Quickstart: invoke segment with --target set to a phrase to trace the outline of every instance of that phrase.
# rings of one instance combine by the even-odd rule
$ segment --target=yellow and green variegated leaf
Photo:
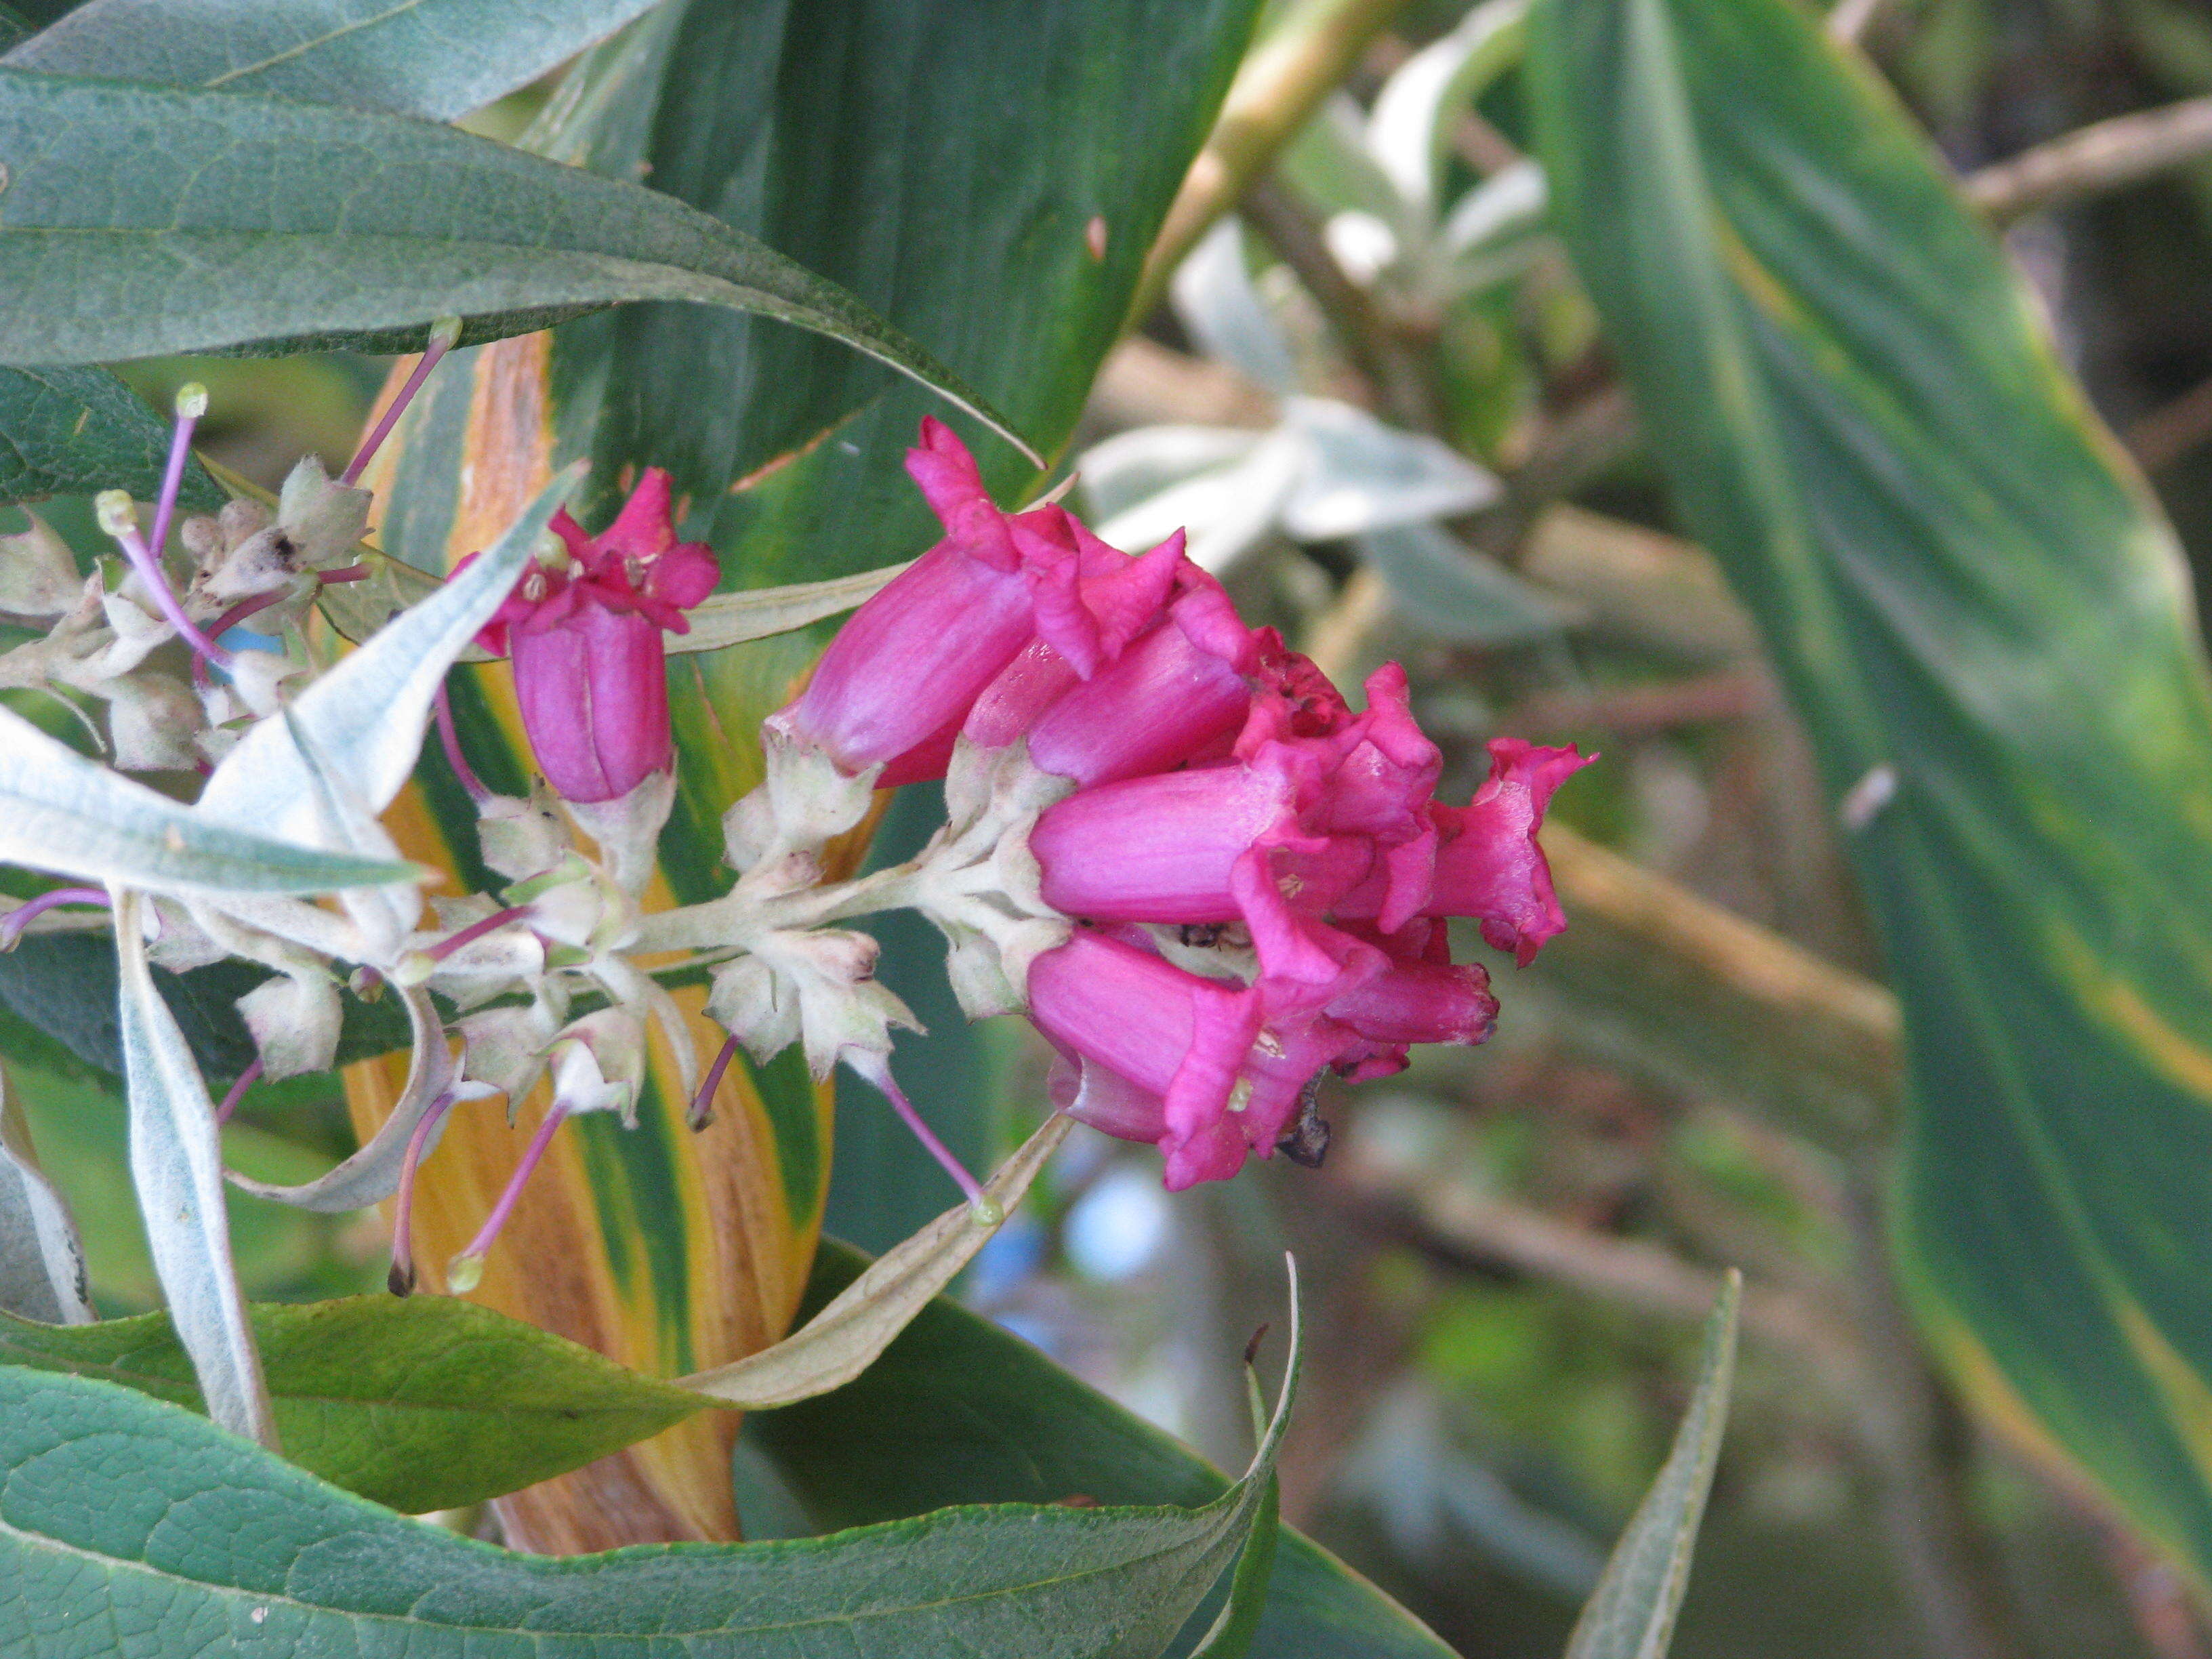
[[[1979,1398],[2035,1444],[2072,1461],[2207,1585],[2212,1568],[2212,689],[2173,533],[2053,356],[2034,304],[1924,138],[1867,67],[1789,0],[1542,0],[1528,58],[1555,218],[1596,303],[1683,511],[1758,617],[1814,740],[1884,941],[1903,1009],[1913,1093],[1896,1210],[1902,1267],[1934,1337]]]
[[[527,142],[548,155],[678,195],[870,299],[1047,445],[1063,445],[1125,313],[1145,251],[1210,123],[1249,28],[1255,0],[937,0],[890,8],[860,0],[738,7],[676,0],[586,58]],[[684,534],[714,545],[726,591],[837,578],[914,557],[934,529],[901,464],[921,415],[944,412],[845,351],[793,352],[769,330],[696,324],[672,306],[644,306],[456,353],[431,378],[370,475],[384,551],[434,574],[487,544],[557,466],[582,455],[594,465],[579,514],[600,523],[644,465],[672,470]],[[563,1132],[472,1295],[660,1377],[712,1370],[780,1337],[803,1294],[829,1176],[830,1103],[793,1050],[765,1066],[732,1066],[707,1133],[690,1134],[672,1056],[659,1052],[636,1131],[593,1118]],[[721,890],[720,815],[758,779],[757,722],[793,694],[835,623],[669,662],[680,783],[649,905],[702,898]],[[731,1533],[727,1414],[712,1413],[501,1504],[512,1537],[529,1548],[562,1550]],[[496,1102],[465,1109],[427,1167],[415,1223],[427,1289],[487,1210],[544,1105],[542,1091],[509,1130]],[[520,792],[529,765],[507,669],[493,664],[453,676],[457,723],[477,769],[495,789]],[[482,889],[467,799],[434,752],[393,817],[404,850]],[[373,1127],[399,1090],[397,1059],[356,1066],[349,1083],[358,1127]],[[1017,453],[968,428],[1002,500],[1034,480]],[[686,1006],[702,1052],[720,1041],[691,993]]]
[[[635,1130],[597,1115],[575,1121],[557,1139],[471,1296],[656,1376],[676,1376],[732,1363],[781,1336],[802,1294],[828,1176],[829,1091],[813,1085],[796,1048],[759,1067],[740,1057],[726,1072],[707,1130],[690,1130],[681,1068],[658,1032]],[[446,568],[483,545],[555,470],[544,369],[550,341],[541,334],[463,354],[435,378],[369,478],[381,511],[374,530],[384,546],[426,568]],[[501,1502],[502,1521],[518,1546],[565,1554],[651,1539],[732,1537],[736,1522],[726,1472],[733,1419],[710,1413]],[[510,1127],[496,1100],[459,1113],[425,1171],[413,1226],[425,1291],[444,1291],[443,1266],[481,1224],[550,1097],[542,1084]],[[440,754],[430,752],[389,821],[409,856],[453,871],[470,891],[496,883],[478,860],[471,805]],[[530,758],[507,668],[496,664],[457,670],[450,680],[457,727],[475,768],[491,788],[516,794],[528,788]],[[757,714],[735,726],[744,739],[685,753],[685,787],[715,791],[714,817],[757,778]],[[387,1115],[404,1081],[405,1057],[393,1054],[356,1066],[348,1079],[357,1127],[365,1135]],[[718,883],[716,856],[689,850],[647,892],[649,908],[707,896]],[[722,1035],[701,1015],[703,990],[678,991],[698,1054],[711,1056]]]

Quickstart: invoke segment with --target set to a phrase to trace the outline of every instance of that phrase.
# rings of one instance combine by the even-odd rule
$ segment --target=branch
[[[2212,437],[2212,380],[2207,380],[2135,422],[2124,434],[2124,442],[2145,471],[2155,472],[2175,462]]]
[[[1822,1307],[1820,1299],[1761,1285],[1747,1286],[1742,1310],[1747,1333],[1795,1353],[1837,1401],[1875,1483],[1877,1507],[1936,1659],[2016,1659],[2027,1651],[1984,1535],[1966,1504],[1956,1420],[1902,1321],[1868,1238],[1857,1238],[1862,1270],[1875,1295],[1854,1328]],[[1693,1322],[1705,1316],[1719,1287],[1720,1275],[1654,1243],[1593,1231],[1516,1200],[1485,1193],[1453,1172],[1463,1161],[1409,1145],[1394,1156],[1386,1136],[1357,1138],[1335,1175],[1371,1210],[1395,1222],[1417,1245],[1443,1258],[1499,1266],[1649,1314]]]
[[[1901,1090],[1900,1020],[1896,1000],[1881,987],[1829,963],[1777,934],[1555,823],[1542,836],[1559,896],[1573,925],[1547,945],[1528,972],[1528,983],[1563,1003],[1559,1036],[1627,1070],[1699,1097],[1738,1103],[1832,1150],[1852,1151],[1876,1141],[1893,1115]]]
[[[2121,188],[2212,152],[2212,95],[2098,122],[1972,173],[1964,184],[1969,200],[2000,226],[2039,209]]]
[[[1346,76],[1372,41],[1405,5],[1407,0],[1308,0],[1300,15],[1286,23],[1245,59],[1231,87],[1212,133],[1194,160],[1147,256],[1128,314],[1129,326],[1139,325],[1158,303],[1177,264],[1212,224],[1233,206],[1323,100]]]
[[[1358,373],[1370,384],[1380,411],[1393,423],[1415,431],[1433,432],[1439,424],[1439,404],[1425,372],[1424,355],[1410,349],[1369,293],[1349,278],[1328,247],[1321,229],[1292,193],[1273,177],[1262,176],[1246,189],[1240,205],[1252,224],[1276,251],[1320,307]]]
[[[1367,1200],[1399,1214],[1419,1243],[1432,1249],[1564,1285],[1633,1310],[1693,1322],[1709,1316],[1722,1285],[1722,1274],[1685,1260],[1657,1243],[1600,1233],[1558,1218],[1518,1200],[1486,1194],[1454,1177],[1347,1160],[1347,1176]],[[1745,1328],[1809,1360],[1844,1394],[1851,1389],[1860,1367],[1849,1332],[1796,1297],[1765,1287],[1747,1286],[1743,1308]]]

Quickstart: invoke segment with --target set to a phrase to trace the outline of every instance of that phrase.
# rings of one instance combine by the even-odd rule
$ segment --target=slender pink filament
[[[707,1073],[701,1086],[691,1103],[687,1116],[688,1126],[696,1132],[704,1130],[714,1120],[713,1102],[738,1046],[738,1039],[733,1036],[726,1039]]]
[[[156,507],[150,546],[157,559],[165,549],[198,416],[178,414]]]
[[[340,478],[341,484],[349,487],[355,485],[399,418],[437,363],[453,343],[453,337],[434,333],[402,388],[367,435]]]
[[[368,565],[356,564],[321,573],[319,579],[324,585],[346,584],[367,580],[374,574]]]
[[[512,1214],[526,1185],[549,1146],[556,1131],[569,1113],[568,1103],[556,1100],[547,1112],[501,1196],[475,1237],[460,1254],[464,1257],[481,1258],[485,1255]]]
[[[233,663],[232,654],[202,631],[191,619],[171,586],[160,562],[140,533],[135,529],[115,538],[143,580],[165,619],[199,654],[218,666],[228,667]]]
[[[0,920],[0,950],[12,949],[30,921],[48,910],[64,905],[88,905],[106,907],[111,900],[104,890],[79,887],[56,889],[30,899]]]
[[[465,756],[457,732],[447,685],[441,682],[434,702],[435,721],[447,762],[472,801],[481,808],[493,795],[475,773]]]
[[[241,1073],[227,1092],[216,1112],[216,1121],[220,1126],[228,1123],[236,1110],[246,1093],[263,1076],[264,1062],[258,1055]]]
[[[417,1170],[430,1135],[454,1103],[456,1095],[449,1089],[434,1100],[415,1127],[404,1155],[403,1166],[395,1198],[392,1260],[387,1285],[394,1295],[410,1294],[416,1279],[412,1256],[411,1212]]]
[[[981,1207],[988,1201],[981,1185],[933,1131],[896,1082],[886,1060],[873,1056],[874,1069],[865,1069],[848,1054],[846,1062],[880,1091],[927,1152],[940,1164],[974,1205]]]

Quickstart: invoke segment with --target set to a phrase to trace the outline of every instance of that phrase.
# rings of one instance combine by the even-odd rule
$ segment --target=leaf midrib
[[[425,0],[400,0],[398,4],[302,42],[292,48],[245,64],[200,83],[204,89],[215,90],[238,78],[269,69],[275,64],[293,61],[337,40],[386,22],[423,4]]]
[[[349,1396],[287,1389],[272,1382],[270,1392],[276,1403],[358,1410],[403,1411],[426,1416],[441,1414],[458,1419],[489,1416],[524,1416],[575,1422],[625,1417],[658,1417],[677,1410],[686,1402],[674,1399],[653,1405],[568,1407],[509,1403],[465,1405]],[[190,1382],[127,1369],[115,1361],[81,1361],[42,1354],[21,1344],[0,1340],[0,1364],[34,1371],[66,1374],[110,1383],[199,1413],[198,1391]],[[692,1410],[736,1408],[711,1396],[697,1395]],[[36,1357],[29,1359],[14,1357],[27,1353]]]

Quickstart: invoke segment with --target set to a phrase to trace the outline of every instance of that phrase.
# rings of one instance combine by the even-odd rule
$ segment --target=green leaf
[[[111,1075],[120,1075],[122,1062],[115,1016],[117,981],[112,943],[102,933],[29,934],[10,952],[0,952],[0,1006],[58,1042],[70,1055]],[[157,969],[155,981],[204,1074],[222,1080],[234,1079],[255,1057],[255,1046],[234,1004],[270,976],[259,965],[233,960],[178,974]],[[391,998],[371,1003],[349,999],[337,1062],[341,1065],[406,1046],[410,1037],[405,1013]],[[62,1056],[27,1054],[10,1048],[11,1056],[53,1069]]]
[[[1734,1376],[1742,1275],[1731,1269],[1707,1325],[1698,1381],[1668,1457],[1621,1536],[1570,1638],[1565,1659],[1664,1659],[1689,1578],[1692,1557],[1723,1440]]]
[[[219,823],[78,754],[10,711],[0,708],[0,861],[40,871],[167,891],[308,893],[410,879],[416,872],[404,863],[337,854],[253,833],[251,828]]]
[[[1244,1659],[1253,1650],[1265,1612],[1267,1594],[1280,1534],[1279,1483],[1271,1478],[1262,1498],[1261,1508],[1231,1576],[1230,1591],[1214,1623],[1189,1653],[1188,1659]]]
[[[469,135],[406,118],[217,93],[179,90],[0,69],[0,165],[7,168],[0,238],[0,362],[68,363],[258,345],[420,347],[436,318],[459,314],[471,341],[532,331],[561,316],[629,300],[682,300],[752,312],[826,334],[906,374],[1021,442],[927,356],[845,293],[761,243],[652,190],[553,164]]]
[[[1556,216],[1692,526],[1760,621],[1839,807],[1904,1009],[1913,1089],[1896,1211],[1902,1270],[1931,1337],[1981,1401],[2034,1445],[2069,1456],[2205,1586],[2212,1574],[2212,1243],[2203,1224],[2212,1129],[2212,695],[2174,536],[2055,361],[2034,305],[1926,142],[1864,64],[1785,0],[1546,0],[1534,21],[1528,65]]]
[[[643,13],[653,0],[540,0],[524,7],[505,0],[259,0],[246,8],[211,0],[92,0],[7,54],[8,66],[57,74],[100,76],[275,96],[450,120],[529,83]]]
[[[817,1540],[737,1546],[674,1546],[561,1559],[507,1553],[416,1522],[340,1492],[168,1405],[102,1382],[0,1366],[0,1652],[51,1659],[66,1651],[52,1633],[92,1630],[118,1659],[165,1659],[185,1639],[199,1651],[246,1650],[295,1656],[382,1651],[474,1659],[790,1659],[796,1655],[1021,1654],[1024,1659],[1153,1659],[1242,1547],[1269,1480],[1285,1415],[1279,1408],[1252,1472],[1212,1502],[1192,1509],[968,1508]]]
[[[546,1480],[665,1429],[709,1403],[679,1389],[644,1377],[532,1326],[457,1297],[376,1295],[300,1305],[252,1304],[249,1312],[286,1457],[325,1480],[376,1502],[409,1512],[459,1507]],[[0,1363],[103,1379],[201,1412],[203,1399],[166,1313],[64,1328],[0,1319]]]
[[[1188,1659],[1245,1659],[1258,1635],[1281,1530],[1279,1482],[1271,1477],[1255,1522],[1231,1576],[1230,1589],[1213,1623],[1191,1650]],[[1252,1365],[1253,1353],[1247,1353],[1246,1381],[1255,1436],[1264,1434],[1267,1415],[1259,1379]]]
[[[1460,540],[1432,520],[1375,530],[1356,538],[1362,556],[1387,584],[1395,612],[1415,632],[1447,641],[1491,647],[1555,639],[1579,614],[1571,604],[1522,580],[1495,559]]]
[[[115,901],[121,1043],[129,1115],[131,1171],[154,1263],[173,1321],[214,1420],[239,1435],[273,1446],[275,1437],[270,1407],[232,1257],[222,1171],[222,1155],[213,1106],[183,1036],[152,985],[143,930],[143,896],[118,890]]]
[[[746,1419],[746,1441],[764,1454],[817,1527],[852,1527],[890,1521],[952,1504],[1055,1503],[1077,1495],[1105,1504],[1200,1504],[1214,1499],[1228,1483],[1197,1455],[1060,1370],[1031,1346],[954,1304],[934,1301],[855,1382],[829,1395]],[[1452,1659],[1451,1650],[1405,1610],[1310,1540],[1283,1528],[1253,1653],[1261,1659]],[[826,1240],[816,1262],[804,1313],[823,1306],[860,1273],[866,1258]]]
[[[138,396],[105,370],[88,368],[51,368],[40,369],[0,368],[0,502],[31,501],[58,494],[91,494],[111,488],[125,489],[143,500],[157,495],[169,442],[169,428]],[[215,512],[228,498],[197,459],[189,459],[179,495],[186,511]]]
[[[640,176],[823,274],[932,347],[1049,452],[1072,433],[1097,365],[1120,333],[1145,252],[1211,121],[1251,27],[1253,0],[923,0],[890,9],[860,0],[781,0],[741,8],[677,0],[586,61],[568,118],[551,121],[534,138],[551,154],[617,178]],[[653,307],[580,321],[556,332],[551,374],[562,441],[588,444],[601,480],[635,463],[670,466],[737,586],[865,570],[911,557],[939,533],[901,465],[928,401],[892,385],[878,368],[803,336],[696,308]],[[1035,476],[1017,457],[992,449],[980,454],[993,488],[1016,494]],[[697,398],[708,387],[726,400],[702,420]]]

